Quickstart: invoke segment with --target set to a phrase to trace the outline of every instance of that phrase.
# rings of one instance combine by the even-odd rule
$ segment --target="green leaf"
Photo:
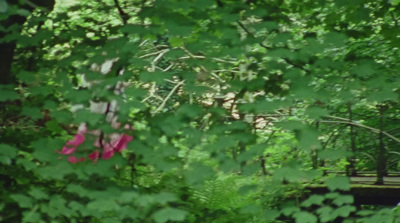
[[[276,124],[278,125],[278,126],[288,130],[298,130],[304,128],[304,124],[299,121],[294,121],[294,120],[292,121],[284,121]]]
[[[171,78],[173,75],[173,73],[163,72],[154,71],[156,72],[142,72],[139,77],[141,81],[146,82],[154,82],[157,84],[161,84],[165,83],[166,78],[167,79],[171,79]]]
[[[201,107],[197,105],[183,105],[178,109],[177,113],[180,115],[185,116],[191,119],[193,119],[198,116],[202,114],[203,112]]]
[[[17,12],[18,15],[22,16],[27,17],[31,14],[29,10],[23,9],[18,9]]]
[[[260,206],[255,204],[249,204],[251,205],[247,205],[241,208],[239,211],[241,214],[250,214],[254,215],[260,213],[262,210]],[[279,215],[279,211],[276,211],[275,213],[275,217],[278,217]]]
[[[27,160],[28,159],[20,158],[22,159],[17,159],[16,165],[17,164],[22,166],[26,169],[24,170],[30,171],[35,168],[36,168],[36,164],[31,161]]]
[[[42,190],[38,188],[34,187],[29,191],[29,195],[30,195],[34,198],[38,200],[44,199],[48,199],[49,197],[49,195],[47,194]]]
[[[272,222],[281,215],[279,211],[276,209],[272,209],[268,210],[265,210],[264,213],[264,218],[267,222],[270,221]]]
[[[51,166],[39,167],[34,170],[42,177],[45,179],[56,179],[60,180],[64,179],[64,176],[69,174],[73,173],[73,171],[70,164],[65,160],[64,161],[60,160],[59,159],[59,164],[58,162],[55,166]],[[56,158],[52,160],[57,160],[57,158]]]
[[[164,223],[170,221],[184,221],[187,214],[187,212],[179,209],[169,207],[156,211],[152,216],[152,218],[158,223]]]
[[[52,112],[51,110],[50,116],[60,123],[69,124],[72,120],[72,113],[68,111],[64,110],[53,110]]]
[[[17,154],[18,149],[9,145],[5,144],[0,144],[0,154],[3,155],[4,155],[11,158],[15,158]]]
[[[354,202],[354,199],[352,195],[340,195],[340,196],[335,199],[334,199],[332,203],[338,206],[342,206],[344,204],[350,204]]]
[[[71,193],[74,193],[82,197],[83,197],[87,196],[88,192],[88,190],[87,190],[80,185],[72,184],[68,184],[66,188],[66,192],[67,191]]]
[[[182,47],[184,43],[184,42],[183,38],[175,37],[171,37],[169,40],[169,41],[171,45],[171,47]]]
[[[35,96],[38,95],[46,96],[52,94],[53,94],[53,88],[49,86],[38,86],[36,87],[31,87],[30,90],[31,94]]]
[[[319,139],[318,138],[320,134],[320,132],[316,129],[308,126],[304,128],[295,132],[296,134],[296,138],[298,139],[299,143],[299,148],[304,150],[307,151],[317,150],[317,149],[321,148],[321,144]]]
[[[88,103],[88,102],[92,97],[91,93],[87,90],[80,90],[70,89],[64,91],[64,95],[63,95],[66,99],[71,101],[71,102],[79,104],[80,103]]]
[[[345,45],[347,41],[347,36],[345,34],[336,32],[329,32],[329,33],[325,35],[325,37],[324,44],[333,45],[331,46],[337,47],[341,47],[345,46]]]
[[[303,201],[301,205],[305,207],[309,207],[313,205],[322,205],[324,200],[325,200],[325,197],[321,195],[311,195],[307,200]]]
[[[343,217],[348,217],[350,214],[351,213],[356,211],[356,208],[354,206],[346,205],[341,207],[340,207],[334,210],[333,213],[335,215]]]
[[[22,222],[31,223],[41,222],[42,216],[41,217],[40,213],[30,211],[27,211],[23,212],[23,217]]]
[[[296,220],[296,223],[314,223],[318,222],[318,218],[314,215],[308,212],[302,211],[294,214],[293,216]]]
[[[329,206],[324,206],[316,210],[316,212],[320,217],[321,222],[328,222],[332,220],[336,219],[337,216],[333,214],[333,208]]]
[[[318,153],[318,157],[321,159],[327,159],[335,161],[336,160],[348,157],[352,155],[353,154],[349,151],[343,150],[338,149],[340,150],[323,150]]]
[[[33,207],[33,203],[31,198],[27,196],[20,194],[13,194],[9,196],[11,197],[11,198],[16,201],[21,208],[31,208]]]
[[[327,186],[331,191],[340,190],[346,191],[350,190],[350,181],[348,177],[340,176],[335,176],[337,177],[330,178],[325,181],[325,182]]]
[[[196,184],[201,183],[208,179],[212,178],[214,175],[214,170],[210,167],[203,164],[199,162],[191,164],[191,168],[187,171],[184,174],[189,184]]]
[[[6,13],[8,10],[8,5],[6,1],[7,0],[0,0],[0,13]]]
[[[281,212],[286,216],[290,216],[294,214],[299,212],[300,210],[300,208],[296,206],[293,205],[295,204],[290,204],[292,203],[288,204],[286,204],[283,208],[282,206]]]
[[[0,155],[0,163],[4,164],[5,165],[11,165],[12,161],[10,158],[11,157],[5,156]]]
[[[115,161],[116,163],[118,157],[115,157],[115,155],[112,159],[106,160],[102,160],[100,164],[99,162],[99,165],[84,165],[83,169],[86,174],[90,175],[96,174],[103,177],[113,177],[115,173],[114,171],[111,171],[115,164]]]
[[[334,199],[340,196],[340,193],[336,192],[332,192],[325,194],[325,197],[328,199]]]
[[[360,60],[357,65],[350,69],[350,72],[358,76],[359,77],[368,77],[373,76],[373,75],[378,73],[377,67],[375,61],[371,60]]]
[[[4,102],[8,100],[16,100],[20,98],[19,94],[9,86],[1,85],[0,86],[0,102]]]
[[[24,106],[21,112],[22,115],[25,115],[32,118],[34,120],[40,119],[43,118],[43,115],[40,109],[41,108],[36,107],[32,107]]]
[[[128,192],[122,192],[120,197],[118,201],[121,203],[126,204],[124,203],[129,204],[133,201],[137,199],[139,199],[139,194],[135,192],[131,191],[126,191]]]
[[[400,0],[390,0],[390,1],[393,6],[397,6],[400,2]]]
[[[26,71],[27,70],[23,70],[21,71],[16,75],[19,80],[26,83],[31,83],[36,81],[37,79],[37,77],[36,77],[34,72]]]
[[[64,132],[64,130],[55,119],[53,119],[51,120],[47,122],[46,122],[45,126],[46,126],[48,130],[56,134],[60,134],[60,133]]]
[[[48,208],[47,214],[51,217],[55,218],[60,216],[64,216],[68,217],[74,214],[74,212],[67,207],[66,204],[66,200],[60,195],[54,195],[49,199]]]
[[[31,146],[34,150],[32,154],[33,157],[41,161],[52,161],[57,160],[58,156],[60,155],[55,152],[57,150],[61,150],[63,145],[63,141],[59,139],[54,139],[42,138],[35,141],[31,142]]]
[[[90,111],[85,109],[86,110],[80,110],[77,112],[75,122],[78,123],[87,123],[91,126],[96,126],[100,121],[100,120],[104,118],[105,116],[101,114],[94,113]]]
[[[318,106],[312,106],[306,109],[305,114],[309,116],[310,118],[314,119],[318,119],[329,114],[329,112],[325,109]]]
[[[309,181],[320,175],[322,173],[319,171],[310,171],[300,170],[298,165],[294,165],[287,167],[283,167],[275,171],[274,175],[274,179],[282,181],[282,180],[286,180],[290,182],[296,182]]]
[[[115,199],[111,199],[111,198],[109,199],[97,199],[88,203],[87,206],[88,209],[96,210],[97,211],[104,212],[116,210],[119,206],[115,201]]]
[[[160,204],[164,205],[170,202],[176,201],[177,199],[176,195],[171,193],[163,192],[162,193],[155,195],[155,199],[158,201],[159,201]]]

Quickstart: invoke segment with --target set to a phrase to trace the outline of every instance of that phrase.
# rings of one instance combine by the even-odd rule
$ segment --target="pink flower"
[[[80,134],[76,134],[72,140],[69,140],[66,144],[66,146],[63,146],[62,150],[57,152],[61,154],[68,155],[74,153],[76,149],[76,147],[83,143],[85,140],[85,138],[83,134],[82,133]]]
[[[96,150],[88,155],[88,158],[94,162],[96,162],[99,158],[101,152],[101,159],[110,159],[114,154],[114,152],[120,152],[127,147],[127,145],[134,137],[124,134],[113,133],[107,137],[109,141],[104,140],[101,143],[99,138],[94,142],[94,146],[98,148],[102,148],[103,151]],[[83,162],[86,158],[77,158],[72,154],[76,151],[78,146],[85,142],[85,134],[93,134],[98,135],[92,132],[94,131],[88,133],[86,126],[83,128],[79,129],[77,134],[75,135],[73,139],[68,141],[65,146],[63,146],[62,150],[57,152],[64,155],[72,155],[68,157],[68,161],[72,163]]]
[[[110,159],[114,154],[114,150],[112,146],[108,143],[107,142],[104,146],[102,155],[102,159]]]
[[[95,151],[88,155],[88,158],[94,161],[95,161],[99,158],[100,152],[99,150],[95,150]]]
[[[61,154],[68,155],[74,153],[76,149],[76,147],[70,147],[64,146],[61,151],[56,151]]]
[[[125,135],[127,134],[123,134],[119,137],[120,138],[112,142],[113,147],[115,151],[119,152],[127,147],[127,145],[131,140],[132,142],[133,137],[131,136]]]
[[[81,133],[79,133],[74,136],[74,139],[70,140],[65,144],[67,145],[78,146],[84,142],[85,140],[85,136],[84,138],[83,132]]]
[[[69,156],[68,159],[68,161],[72,163],[82,162],[86,159],[84,158],[79,158],[79,159],[74,156]]]

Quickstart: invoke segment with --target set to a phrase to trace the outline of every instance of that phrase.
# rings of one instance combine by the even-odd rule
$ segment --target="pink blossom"
[[[84,142],[85,140],[85,138],[83,134],[79,133],[75,135],[73,139],[68,141],[66,144],[66,146],[63,146],[62,150],[57,152],[61,154],[68,155],[74,153],[76,149],[76,146],[78,146]]]
[[[75,139],[70,140],[65,144],[67,145],[78,146],[84,142],[85,141],[85,137],[84,137],[83,133],[79,133],[75,135],[74,138]]]
[[[68,161],[72,163],[82,162],[86,159],[84,158],[77,158],[74,156],[69,156],[68,159]]]
[[[99,138],[94,142],[94,146],[98,148],[102,148],[103,149],[102,153],[100,150],[96,150],[88,155],[88,158],[96,162],[99,158],[101,153],[101,159],[110,159],[114,154],[114,152],[120,152],[127,147],[127,145],[134,137],[124,134],[113,133],[107,137],[109,141],[103,140],[101,143]],[[65,146],[63,146],[62,150],[57,152],[64,155],[72,155],[68,157],[68,161],[72,163],[82,162],[86,158],[76,158],[73,154],[77,150],[78,146],[85,142],[85,134],[95,134],[92,132],[88,132],[86,127],[78,129],[78,134],[75,135],[73,139],[68,141]]]
[[[102,159],[110,159],[114,154],[114,148],[108,143],[107,142],[104,146],[102,155]]]
[[[119,138],[119,139],[112,142],[113,147],[115,151],[119,152],[127,147],[127,145],[131,140],[132,142],[133,137],[130,136],[125,134],[122,134]]]
[[[68,155],[74,153],[76,149],[76,147],[71,147],[63,146],[62,150],[60,151],[56,151],[61,154]]]
[[[100,151],[99,150],[95,150],[95,151],[88,155],[88,158],[94,161],[98,159],[100,154]]]

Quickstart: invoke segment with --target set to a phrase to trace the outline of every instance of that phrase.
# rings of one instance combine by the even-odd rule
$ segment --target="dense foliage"
[[[38,1],[0,1],[0,183],[0,222],[294,222],[306,223],[323,222],[400,222],[396,209],[368,209],[353,204],[353,196],[343,193],[351,188],[349,178],[331,173],[341,171],[354,176],[361,170],[377,171],[376,184],[382,184],[385,174],[399,169],[400,118],[399,89],[400,1],[344,0],[299,1],[293,0],[166,0]],[[326,184],[330,193],[309,195],[305,187],[310,184]],[[106,105],[105,110],[94,112],[96,105]]]

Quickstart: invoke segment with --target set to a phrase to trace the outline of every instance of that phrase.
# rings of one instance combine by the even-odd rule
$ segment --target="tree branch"
[[[307,69],[300,65],[296,64],[288,59],[286,58],[282,58],[287,64],[292,65],[292,66],[300,69],[304,71],[309,72]],[[249,31],[244,25],[244,24],[239,21],[237,21],[238,25],[252,38],[257,39],[254,35],[254,34]],[[266,45],[261,42],[259,42],[258,45],[266,49],[270,50],[273,48]]]
[[[165,98],[161,104],[156,110],[156,111],[153,112],[153,116],[162,110],[165,106],[167,102],[170,98],[175,92],[176,91],[177,91],[180,86],[184,84],[185,81],[184,80],[182,81],[177,83],[174,87]]]
[[[396,27],[398,27],[398,19],[396,19],[393,13],[393,11],[390,11],[390,15],[391,15],[393,22],[394,20],[395,26]]]
[[[381,133],[381,131],[378,129],[372,127],[357,123],[349,121],[348,119],[337,117],[331,116],[327,116],[331,118],[335,118],[343,121],[338,121],[322,120],[319,122],[324,123],[330,123],[343,124],[352,125],[358,127],[364,128],[370,130],[371,132],[378,133],[378,134]],[[390,134],[385,131],[382,131],[382,134],[383,134],[397,142],[400,143],[400,139],[399,139],[394,136]]]
[[[119,0],[114,0],[114,3],[118,10],[120,16],[122,20],[124,25],[126,25],[128,20],[130,19],[128,18],[130,18],[128,14],[124,12],[119,3]]]

